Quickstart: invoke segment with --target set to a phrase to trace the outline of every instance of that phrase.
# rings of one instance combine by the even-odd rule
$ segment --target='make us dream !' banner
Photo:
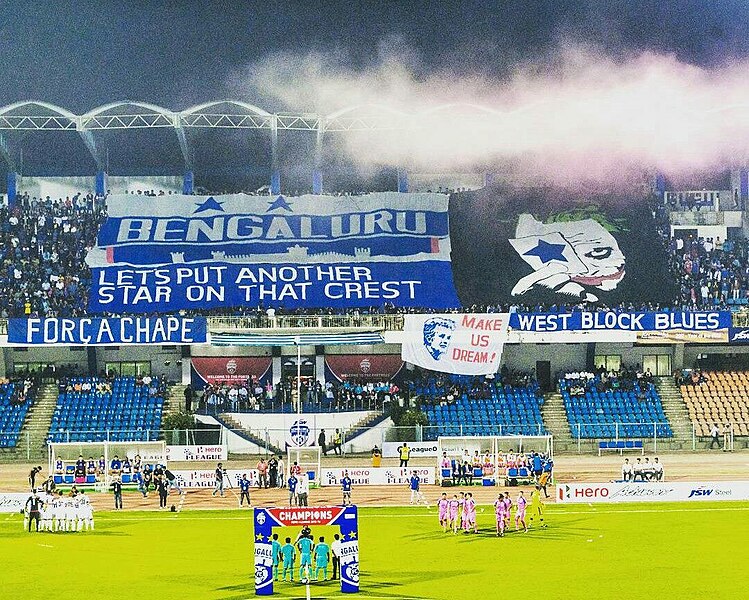
[[[93,273],[89,307],[92,312],[165,312],[185,309],[260,305],[293,308],[374,306],[388,302],[400,306],[447,308],[459,305],[452,278],[447,194],[403,194],[386,192],[345,198],[328,196],[270,197],[239,195],[150,197],[115,195],[108,197],[108,218],[100,229],[96,245],[85,258]]]
[[[468,375],[487,375],[498,371],[504,344],[507,339],[509,315],[502,313],[494,314],[442,314],[408,315],[404,316],[404,331],[402,345],[402,360],[429,370]]]

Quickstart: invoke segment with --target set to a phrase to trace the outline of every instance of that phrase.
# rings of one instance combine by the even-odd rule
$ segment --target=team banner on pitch
[[[186,318],[171,316],[165,317],[79,318],[50,318],[8,319],[8,343],[15,345],[53,345],[57,344],[72,345],[179,344],[205,343],[207,339],[207,323],[205,318]]]
[[[93,312],[154,312],[247,305],[280,306],[291,308],[374,306],[385,304],[445,308],[459,305],[452,278],[447,194],[403,194],[386,192],[353,197],[308,195],[299,197],[231,195],[206,197],[192,196],[145,197],[128,195],[108,196],[108,217],[99,232],[96,245],[85,258],[92,271],[92,288],[88,307]]]
[[[494,314],[468,314],[464,315],[446,314],[408,315],[404,316],[404,339],[402,345],[402,357],[404,361],[430,370],[467,375],[487,375],[498,371],[504,343],[507,338],[509,315],[502,313]]]

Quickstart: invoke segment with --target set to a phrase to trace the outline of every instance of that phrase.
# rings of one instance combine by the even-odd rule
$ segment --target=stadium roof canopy
[[[434,127],[436,120],[459,127],[480,127],[488,120],[504,114],[491,108],[470,104],[448,104],[414,112],[403,112],[384,105],[370,104],[350,106],[326,115],[313,113],[271,112],[243,101],[227,99],[203,103],[180,111],[176,111],[150,103],[130,100],[114,102],[94,108],[83,114],[76,114],[64,108],[43,101],[27,100],[0,107],[0,156],[14,172],[15,162],[10,144],[3,132],[67,131],[79,134],[100,170],[104,168],[105,158],[94,136],[96,132],[126,130],[172,129],[176,134],[184,163],[188,170],[192,169],[192,159],[186,131],[204,129],[265,130],[270,132],[273,170],[278,169],[278,131],[306,131],[316,134],[315,163],[319,165],[326,133],[407,130],[423,127]]]

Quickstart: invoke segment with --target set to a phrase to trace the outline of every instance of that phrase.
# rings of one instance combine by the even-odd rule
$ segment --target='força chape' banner
[[[429,370],[468,375],[484,375],[498,372],[504,343],[507,339],[508,315],[503,313],[493,314],[445,314],[405,315],[404,320],[404,338],[402,344],[402,360]]]
[[[74,345],[181,344],[206,343],[207,339],[207,323],[204,317],[191,318],[172,316],[158,317],[62,318],[46,318],[10,319],[8,323],[8,343],[18,345]]]
[[[447,194],[402,194],[386,192],[354,197],[303,196],[299,197],[230,195],[210,197],[172,196],[155,198],[116,194],[108,197],[108,218],[99,231],[97,243],[85,259],[92,270],[92,289],[88,306],[92,312],[154,312],[236,306],[331,307],[375,306],[390,303],[400,306],[453,307],[458,305],[451,272]]]

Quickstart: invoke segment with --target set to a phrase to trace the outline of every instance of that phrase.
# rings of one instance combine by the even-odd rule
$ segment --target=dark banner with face
[[[493,187],[452,195],[450,205],[450,220],[453,277],[462,306],[505,304],[574,304],[583,300],[609,306],[631,304],[639,307],[646,303],[672,304],[677,296],[677,287],[668,267],[668,255],[663,241],[657,232],[653,215],[643,200],[602,194],[584,194],[549,188],[521,189]]]

